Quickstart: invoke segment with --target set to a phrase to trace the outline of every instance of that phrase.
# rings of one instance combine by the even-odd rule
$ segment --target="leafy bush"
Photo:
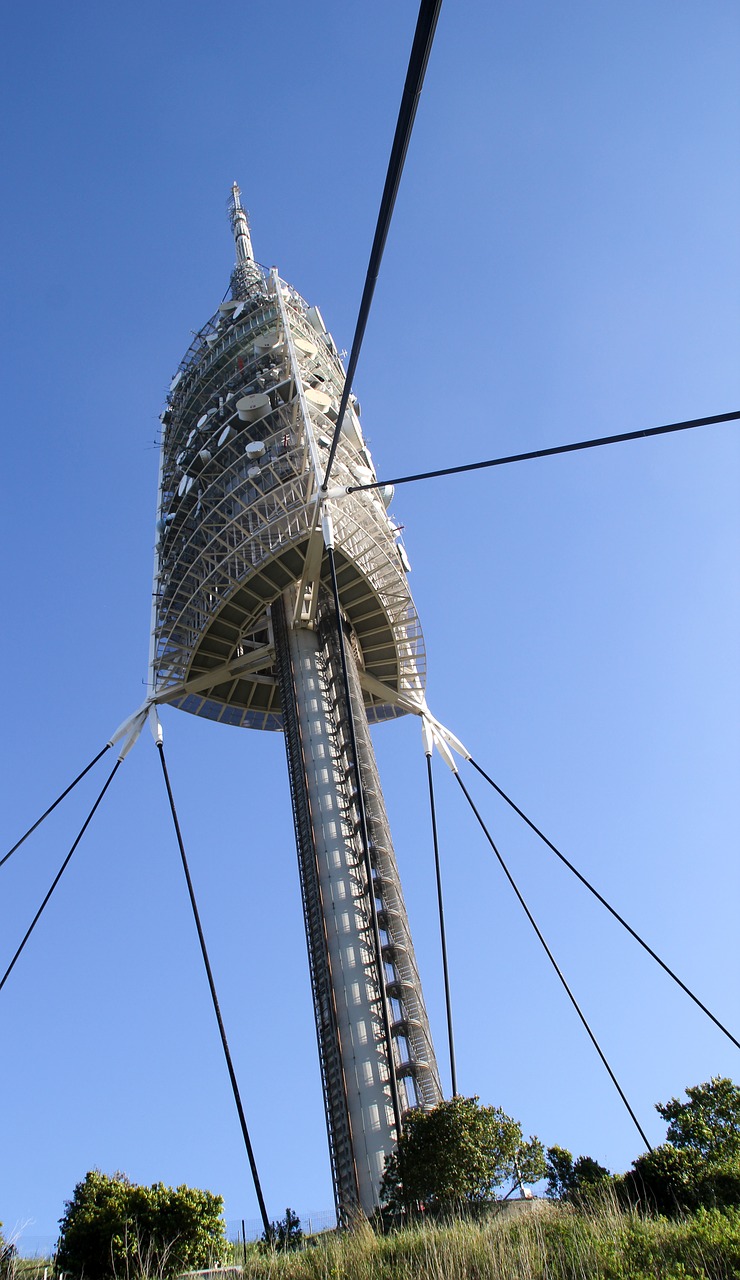
[[[730,1208],[740,1206],[740,1157],[728,1157],[724,1159],[704,1160],[697,1151],[678,1148],[665,1144],[633,1161],[632,1169],[616,1181],[618,1192],[625,1204],[640,1208],[644,1212],[675,1216],[693,1212],[701,1208]]]
[[[110,1177],[98,1171],[92,1171],[77,1185],[61,1219],[57,1261],[58,1269],[89,1280],[106,1280],[110,1277],[170,1276],[187,1269],[201,1268],[222,1257],[226,1246],[221,1196],[183,1186],[173,1189],[158,1183],[149,1187],[133,1185],[121,1172]]]
[[[584,1205],[601,1196],[602,1192],[612,1183],[612,1176],[606,1168],[590,1157],[581,1155],[574,1161],[571,1152],[559,1146],[553,1146],[547,1150],[546,1159],[547,1188],[546,1195],[551,1199],[557,1199],[570,1203]]]
[[[631,1168],[617,1183],[619,1192],[625,1202],[644,1211],[674,1216],[704,1208],[726,1208],[740,1205],[740,1088],[727,1077],[714,1077],[709,1081],[686,1089],[686,1100],[675,1098],[655,1106],[662,1118],[668,1121],[667,1143],[638,1157]]]
[[[17,1252],[15,1244],[13,1242],[6,1239],[2,1231],[2,1224],[0,1221],[0,1280],[6,1280],[6,1277],[12,1275],[14,1262]]]
[[[723,1211],[701,1208],[695,1213],[675,1222],[660,1218],[650,1221],[632,1215],[627,1218],[620,1251],[619,1268],[604,1274],[617,1280],[701,1280],[732,1280],[740,1274],[740,1217],[736,1211]]]
[[[667,1143],[650,1152],[646,1153],[635,1160],[631,1169],[617,1182],[618,1192],[625,1203],[649,1213],[673,1216],[693,1211],[700,1205],[700,1198],[698,1185],[701,1174],[701,1160],[695,1153],[679,1150]]]
[[[645,1213],[674,1217],[704,1209],[740,1206],[740,1088],[727,1077],[714,1077],[709,1081],[686,1089],[686,1099],[672,1098],[666,1103],[658,1103],[655,1108],[668,1123],[667,1142],[637,1158],[627,1173],[616,1178],[591,1158],[582,1156],[575,1160],[567,1149],[557,1146],[549,1148],[547,1154],[548,1197],[584,1207],[597,1202],[602,1192],[611,1187],[624,1208],[633,1208]]]

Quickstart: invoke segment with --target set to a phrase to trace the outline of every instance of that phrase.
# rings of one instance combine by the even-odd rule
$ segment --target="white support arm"
[[[124,720],[109,739],[107,745],[110,747],[114,746],[119,740],[131,732],[138,717],[142,716],[145,717],[151,701],[148,698],[137,710]]]
[[[163,741],[163,734],[156,707],[151,704],[148,710],[148,715],[150,727],[155,744],[159,746]]]
[[[434,742],[443,760],[447,765],[453,774],[457,774],[458,770],[456,762],[452,752],[446,742],[437,729],[434,723],[430,721],[430,727]]]
[[[425,754],[430,754],[427,750],[428,737],[427,732],[431,734],[434,742],[443,758],[453,772],[457,771],[451,751],[456,753],[468,761],[472,758],[471,754],[458,737],[443,725],[429,710],[423,693],[416,694],[408,692],[400,693],[363,670],[360,674],[361,686],[368,692],[404,710],[420,716],[428,729],[422,728]]]
[[[136,718],[132,729],[119,753],[118,758],[119,762],[123,761],[136,743],[146,722],[148,711],[142,711]]]
[[[334,550],[334,530],[333,521],[330,513],[325,506],[322,509],[322,515],[321,519],[324,543],[327,550]]]
[[[471,753],[467,749],[456,736],[436,719],[436,717],[431,716],[435,728],[440,737],[456,752],[468,761],[472,759]]]

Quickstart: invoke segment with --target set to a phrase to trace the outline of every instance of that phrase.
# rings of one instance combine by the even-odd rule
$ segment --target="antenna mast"
[[[247,214],[241,203],[241,192],[236,180],[232,186],[230,198],[228,202],[228,211],[236,246],[236,257],[237,265],[240,266],[254,261],[254,257]]]

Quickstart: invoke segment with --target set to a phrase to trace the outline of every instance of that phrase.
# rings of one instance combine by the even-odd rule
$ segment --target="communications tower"
[[[237,251],[230,293],[193,339],[170,386],[162,423],[151,659],[152,698],[224,724],[284,732],[334,1188],[340,1221],[375,1208],[385,1160],[395,1144],[398,1121],[408,1107],[432,1108],[443,1097],[368,725],[403,714],[404,695],[421,696],[425,673],[423,638],[408,585],[398,531],[386,511],[391,492],[344,493],[344,488],[376,479],[360,423],[360,404],[352,396],[344,420],[332,474],[333,500],[320,494],[345,376],[339,354],[317,307],[308,305],[273,269],[267,273],[254,259],[248,222],[235,182],[228,207]],[[334,604],[327,587],[324,536],[332,528],[357,754],[355,771]],[[356,785],[358,775],[365,802],[368,848],[363,848]]]

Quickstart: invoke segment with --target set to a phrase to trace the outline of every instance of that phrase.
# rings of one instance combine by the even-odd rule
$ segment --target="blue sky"
[[[415,19],[415,4],[202,5],[16,5],[5,24],[3,91],[10,128],[2,209],[6,571],[4,828],[8,847],[142,699],[147,657],[159,410],[180,355],[226,290],[233,255],[224,205],[235,177],[250,211],[256,254],[320,307],[341,349],[350,345]],[[355,387],[379,473],[398,474],[737,408],[739,13],[733,3],[450,3],[442,14]],[[735,425],[399,489],[392,511],[402,521],[429,655],[429,706],[737,1035],[739,1025],[737,924],[739,435]],[[144,737],[127,761],[2,995],[0,1219],[30,1240],[50,1238],[74,1185],[91,1167],[222,1192],[228,1220],[257,1216],[152,744]],[[328,1208],[332,1201],[282,739],[164,713],[165,746],[270,1215]],[[525,1130],[624,1170],[642,1145],[448,776],[437,772],[460,1088],[517,1116]],[[652,1142],[665,1131],[652,1105],[715,1073],[739,1075],[738,1054],[472,775],[466,779]],[[415,719],[375,730],[376,746],[443,1076],[448,1077],[423,758]],[[7,963],[97,792],[101,770],[2,868],[2,956]]]

